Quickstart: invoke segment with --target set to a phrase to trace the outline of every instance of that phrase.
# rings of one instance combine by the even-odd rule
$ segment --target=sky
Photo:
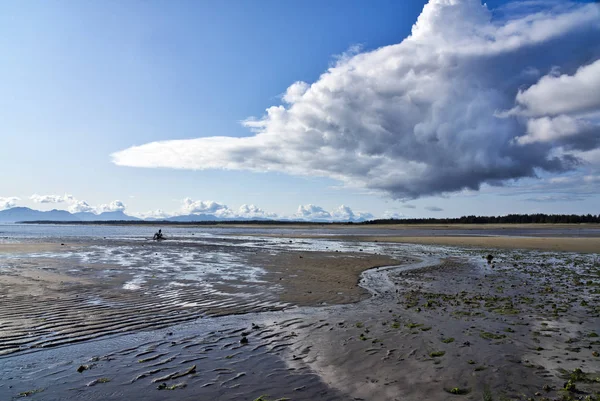
[[[234,216],[357,219],[376,217],[449,217],[519,213],[600,213],[600,5],[590,1],[535,0],[518,2],[466,0],[395,1],[385,0],[276,1],[209,1],[47,2],[43,3],[3,2],[0,17],[0,161],[0,209],[17,206],[97,212],[119,210],[135,216],[165,216],[194,213]]]

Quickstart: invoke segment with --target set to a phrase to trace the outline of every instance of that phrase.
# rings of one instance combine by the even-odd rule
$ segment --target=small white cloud
[[[222,204],[212,201],[195,201],[189,197],[183,199],[182,203],[182,214],[202,214],[213,215],[217,217],[225,218],[230,217],[234,214],[226,205]]]
[[[108,212],[123,211],[126,209],[126,205],[121,201],[119,200],[115,200],[108,204],[103,204],[97,207],[96,210],[99,213]]]
[[[16,206],[18,201],[20,201],[20,198],[16,197],[0,197],[0,210],[8,209]]]
[[[34,194],[29,198],[35,203],[43,203],[41,204],[50,203],[57,203],[70,202],[74,201],[74,197],[70,194],[60,195],[42,195]]]
[[[300,205],[295,215],[295,217],[305,220],[331,220],[332,217],[331,214],[321,207],[316,205],[310,204],[305,205]]]
[[[143,219],[160,219],[158,220],[166,219],[175,215],[172,213],[168,213],[160,209],[157,209],[157,210],[138,213],[132,213],[133,216],[136,217]]]
[[[269,213],[262,209],[254,205],[243,204],[239,208],[235,216],[241,218],[250,218],[250,219],[254,218],[265,219],[263,218],[274,219],[278,216],[274,213]]]
[[[444,209],[441,208],[436,206],[426,206],[425,209],[429,211],[436,212],[440,212],[444,210]]]
[[[364,212],[354,212],[350,207],[343,205],[340,206],[332,212],[330,212],[319,206],[311,204],[300,205],[296,213],[293,218],[309,221],[351,221],[355,222],[369,220],[373,218],[373,214]]]
[[[382,218],[387,219],[402,219],[406,217],[406,216],[401,213],[390,211],[385,211],[383,214]]]
[[[72,202],[68,208],[69,213],[86,213],[88,212],[93,213],[95,212],[95,208],[89,205],[86,201],[76,200]]]
[[[556,117],[550,117],[534,118],[527,121],[527,134],[516,138],[516,142],[520,145],[525,145],[540,142],[554,142],[566,138],[580,134],[593,128],[591,123],[565,115],[561,115]]]

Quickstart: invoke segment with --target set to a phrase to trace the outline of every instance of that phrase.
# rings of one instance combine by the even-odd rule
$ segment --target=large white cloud
[[[8,209],[17,206],[17,202],[21,199],[20,198],[16,197],[0,197],[0,210]]]
[[[217,137],[155,142],[122,150],[111,155],[115,164],[124,166],[193,169],[231,169],[257,171],[279,171],[299,175],[328,176],[350,185],[364,187],[404,199],[469,189],[477,190],[484,183],[499,185],[508,180],[535,176],[538,171],[560,172],[576,167],[583,155],[565,152],[561,147],[565,137],[582,135],[564,129],[564,120],[553,119],[559,115],[585,109],[587,113],[600,111],[596,101],[597,69],[600,62],[600,6],[592,4],[549,1],[514,3],[494,14],[478,0],[431,0],[424,8],[409,37],[397,44],[358,54],[344,56],[314,83],[296,82],[289,87],[282,98],[285,104],[268,108],[264,117],[243,122],[256,134],[245,138]],[[572,100],[551,98],[571,83],[574,87],[567,92]],[[538,131],[543,123],[555,126],[552,134]],[[325,216],[329,212],[309,209],[298,212]],[[551,119],[530,122],[528,114],[533,117]],[[587,152],[598,143],[584,145]],[[557,67],[565,73],[557,77]],[[576,99],[578,93],[586,100]]]

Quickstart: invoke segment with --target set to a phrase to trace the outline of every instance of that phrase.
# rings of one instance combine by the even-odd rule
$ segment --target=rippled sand
[[[559,398],[569,372],[580,368],[584,374],[576,384],[580,397],[600,391],[599,340],[594,334],[600,334],[600,257],[596,254],[555,253],[531,251],[494,251],[494,264],[486,263],[482,250],[335,239],[248,238],[152,243],[121,241],[65,244],[64,248],[5,252],[0,260],[0,353],[0,399],[18,397],[20,393],[39,400],[171,399],[176,400],[218,399],[227,400],[252,400],[266,393],[270,401],[284,396],[294,400],[445,400],[452,397],[480,400],[486,390],[496,399]],[[359,273],[369,267],[397,264],[395,268],[377,268],[366,271],[357,287]],[[452,395],[453,388],[465,395]]]

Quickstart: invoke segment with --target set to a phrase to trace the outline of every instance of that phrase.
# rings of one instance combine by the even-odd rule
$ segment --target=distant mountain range
[[[71,213],[64,210],[60,210],[40,211],[25,207],[14,207],[12,208],[0,211],[0,223],[9,223],[39,221],[65,222],[108,221],[142,221],[142,219],[127,215],[121,211],[105,212],[98,214],[87,212]],[[175,217],[156,219],[148,218],[147,221],[154,221],[191,222],[207,221],[252,220],[256,221],[261,220],[267,221],[271,219],[259,218],[223,218],[208,214],[189,214],[191,215],[173,216]]]
[[[41,211],[32,209],[25,207],[16,207],[0,211],[0,223],[10,223],[30,221],[63,221],[67,222],[74,221],[128,221],[141,220],[138,218],[129,216],[121,211],[105,212],[98,214],[87,212],[71,213],[64,210],[59,210]]]

